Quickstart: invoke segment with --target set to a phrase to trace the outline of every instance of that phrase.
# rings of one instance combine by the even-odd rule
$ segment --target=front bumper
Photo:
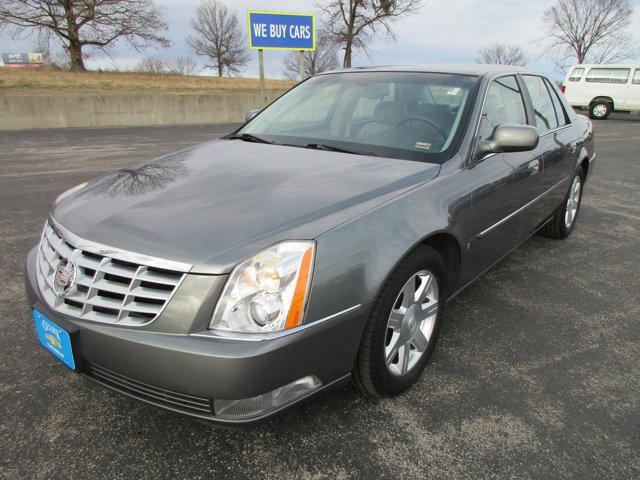
[[[290,334],[268,339],[252,341],[214,337],[202,332],[180,334],[153,331],[153,324],[144,329],[103,324],[78,319],[53,311],[41,297],[35,276],[35,248],[27,257],[25,277],[26,291],[31,306],[65,329],[74,333],[76,364],[79,372],[106,386],[143,402],[222,425],[251,424],[262,420],[306,397],[301,397],[267,414],[246,419],[233,420],[217,418],[213,406],[213,399],[224,400],[244,399],[267,393],[307,376],[315,376],[322,382],[321,387],[311,392],[307,397],[347,382],[356,357],[358,347],[366,321],[367,306],[363,305],[326,320],[317,322]],[[186,318],[176,318],[176,322],[189,322]]]

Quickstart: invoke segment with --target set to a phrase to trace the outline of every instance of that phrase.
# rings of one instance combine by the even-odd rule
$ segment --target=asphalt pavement
[[[452,302],[432,363],[416,386],[397,399],[368,399],[350,386],[300,406],[250,431],[225,431],[131,401],[69,371],[38,345],[23,288],[23,263],[28,250],[36,244],[50,206],[59,193],[95,176],[202,142],[231,130],[232,126],[190,126],[0,132],[0,478],[12,479],[107,478],[111,479],[210,478],[258,479],[429,478],[518,478],[639,479],[640,470],[640,117],[619,115],[596,125],[598,162],[586,190],[579,222],[571,237],[561,242],[534,236]]]

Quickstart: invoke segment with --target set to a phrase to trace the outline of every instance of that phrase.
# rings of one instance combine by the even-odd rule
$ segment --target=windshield
[[[352,72],[323,75],[312,78],[285,94],[238,131],[236,135],[251,135],[273,143],[306,147],[349,151],[362,154],[415,160],[436,161],[444,159],[456,144],[465,126],[478,78],[471,76],[448,74],[401,72]]]

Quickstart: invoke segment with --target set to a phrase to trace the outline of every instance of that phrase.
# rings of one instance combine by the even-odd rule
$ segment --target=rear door
[[[540,76],[532,75],[523,75],[530,102],[530,106],[535,120],[533,124],[538,131],[540,138],[538,149],[541,155],[542,169],[542,196],[532,208],[536,217],[540,222],[550,215],[561,202],[565,196],[568,186],[567,182],[574,168],[577,151],[576,138],[567,114],[558,97],[557,91],[548,80]]]

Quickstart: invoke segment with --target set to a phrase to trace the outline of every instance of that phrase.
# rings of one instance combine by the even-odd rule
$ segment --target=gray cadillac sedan
[[[321,392],[351,382],[375,396],[398,395],[417,381],[433,352],[448,301],[536,231],[558,240],[567,237],[576,225],[584,186],[595,160],[591,121],[574,113],[552,82],[543,76],[517,67],[467,66],[384,67],[331,72],[312,77],[280,97],[231,135],[93,180],[65,192],[56,200],[38,245],[26,259],[26,284],[38,338],[44,347],[68,367],[105,386],[152,405],[224,425],[251,424]]]

